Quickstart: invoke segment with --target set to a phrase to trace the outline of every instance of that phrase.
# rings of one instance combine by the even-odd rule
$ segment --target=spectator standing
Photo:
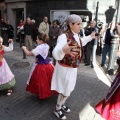
[[[25,42],[26,46],[28,50],[32,50],[32,47],[33,35],[35,29],[33,24],[31,22],[30,18],[27,18],[27,20],[24,26]]]
[[[4,45],[8,45],[9,44],[7,40],[8,40],[8,27],[6,23],[6,21],[5,23],[3,19],[1,19],[1,35],[3,39],[3,43]]]
[[[112,22],[111,24],[110,22],[110,28],[107,29],[103,38],[104,44],[104,46],[102,52],[102,57],[101,66],[104,66],[106,62],[106,57],[108,53],[108,56],[110,56],[111,42],[112,39],[114,35],[115,30],[114,32],[115,25],[116,24]]]
[[[24,21],[22,20],[20,20],[20,22],[17,27],[17,36],[16,40],[19,41],[20,41],[20,35],[21,29],[20,28],[24,25]]]
[[[33,24],[34,27],[33,38],[35,48],[37,44],[36,41],[36,40],[38,33],[38,27],[36,26],[36,22],[33,18],[31,21],[32,25]]]
[[[96,55],[97,43],[98,43],[97,38],[94,38],[92,41],[88,42],[86,46],[85,45],[86,53],[86,62],[85,66],[86,66],[90,65],[90,61],[91,63],[91,67],[94,68],[95,63],[96,59]],[[98,33],[98,28],[95,27],[96,23],[94,20],[90,22],[90,27],[88,28],[86,28],[85,32],[85,36],[86,36],[90,35],[93,31],[97,33]]]
[[[40,23],[38,31],[40,32],[38,33],[46,34],[48,38],[49,36],[49,29],[48,18],[45,16],[42,23]]]
[[[14,35],[14,29],[12,25],[11,26],[9,19],[7,22],[8,34],[8,39],[13,39]]]
[[[50,51],[50,55],[52,56],[52,51],[54,47],[56,44],[59,33],[59,29],[60,30],[58,26],[56,19],[54,22],[53,20],[53,25],[54,26],[50,27],[49,36],[50,40],[49,38]]]

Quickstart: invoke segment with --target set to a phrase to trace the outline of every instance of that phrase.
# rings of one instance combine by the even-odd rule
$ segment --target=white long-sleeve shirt
[[[9,43],[9,46],[8,47],[4,46],[4,51],[12,51],[13,49],[13,43]]]
[[[57,40],[57,44],[54,49],[53,52],[53,57],[57,60],[62,60],[64,58],[65,54],[62,49],[64,45],[65,46],[67,43],[67,38],[65,34],[63,34],[59,36]],[[88,42],[92,40],[92,38],[89,34],[89,36],[84,36],[86,37],[81,38],[82,46],[85,46]],[[80,46],[80,40],[78,39],[80,39],[77,33],[74,33],[74,36],[73,36]]]

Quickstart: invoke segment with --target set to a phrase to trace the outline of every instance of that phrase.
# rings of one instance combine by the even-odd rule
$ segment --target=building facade
[[[106,18],[106,17],[109,18],[113,15],[111,15],[111,11],[114,13],[116,10],[116,8],[114,8],[115,2],[115,0],[5,0],[7,11],[6,10],[7,15],[7,19],[9,19],[14,27],[15,29],[20,19],[26,20],[26,17],[29,17],[36,20],[37,25],[39,25],[40,22],[42,22],[44,16],[48,16],[48,17],[51,22],[55,19],[58,19],[60,22],[61,23],[66,20],[67,15],[72,14],[77,14],[81,16],[83,20],[83,24],[86,18],[90,18],[87,20],[90,20],[95,19],[96,15],[97,2],[99,2],[98,11],[98,20],[105,23],[108,22]],[[105,11],[109,11],[106,13],[108,14],[107,16]]]
[[[6,5],[4,0],[1,0],[0,3],[0,20],[3,19],[6,21]]]

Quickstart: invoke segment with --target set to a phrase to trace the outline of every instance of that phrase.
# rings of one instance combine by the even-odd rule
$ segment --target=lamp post
[[[97,24],[98,17],[98,14],[99,2],[97,2],[96,13],[95,20]]]
[[[20,31],[20,48],[25,45],[24,40]],[[24,51],[22,49],[23,53],[23,59],[26,59],[26,55]]]

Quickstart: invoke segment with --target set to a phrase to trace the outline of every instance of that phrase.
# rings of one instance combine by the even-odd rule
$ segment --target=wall
[[[87,0],[79,0],[81,1],[76,0],[72,1],[74,0],[65,1],[67,0],[48,0],[50,1],[45,0],[47,1],[33,2],[27,2],[26,7],[26,11],[27,11],[26,15],[36,20],[37,24],[41,22],[42,22],[44,16],[48,16],[48,17],[50,21],[50,11],[53,10],[72,10],[79,9],[77,10],[84,9],[86,10],[87,8],[86,6]]]
[[[0,8],[1,14],[1,18],[5,20],[3,21],[6,21],[6,6],[4,2],[0,2]]]
[[[22,2],[18,3],[11,3],[7,4],[7,19],[11,21],[11,25],[12,24],[14,28],[15,36],[16,38],[16,27],[17,29],[16,22],[16,9],[23,8],[24,10],[24,19],[26,19],[26,3],[25,2]]]

